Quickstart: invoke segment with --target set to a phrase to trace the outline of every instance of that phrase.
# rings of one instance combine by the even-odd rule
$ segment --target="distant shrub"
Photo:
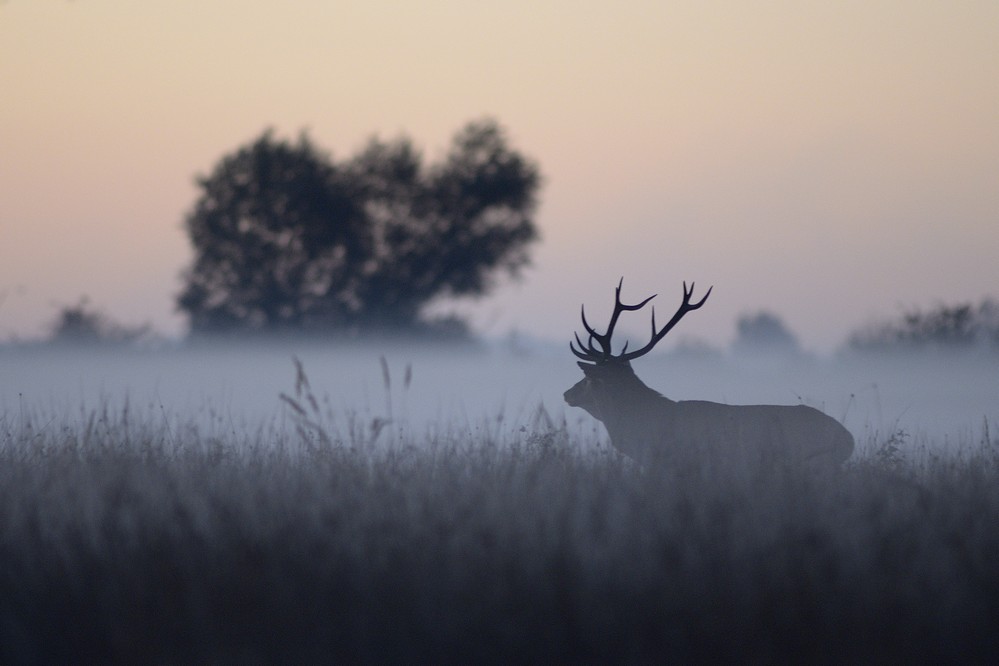
[[[736,324],[737,336],[733,346],[734,352],[753,354],[764,353],[795,354],[801,350],[797,339],[778,316],[770,312],[762,311],[754,314],[744,314],[739,317]]]
[[[82,298],[75,305],[65,306],[60,311],[51,327],[50,341],[55,343],[79,345],[122,344],[135,342],[149,333],[149,326],[128,327],[118,324],[106,315],[90,306],[86,298]]]
[[[859,351],[880,351],[892,349],[912,349],[933,347],[947,349],[968,349],[981,346],[999,349],[999,302],[986,298],[977,307],[970,303],[951,305],[942,304],[926,311],[912,310],[903,313],[898,320],[871,324],[853,333],[846,342],[849,349]]]

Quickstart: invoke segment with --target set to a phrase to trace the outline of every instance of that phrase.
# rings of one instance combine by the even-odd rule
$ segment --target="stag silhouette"
[[[569,348],[579,359],[584,378],[565,392],[564,397],[568,405],[581,408],[603,423],[615,448],[644,466],[660,466],[684,472],[697,471],[834,469],[848,459],[854,448],[854,439],[847,429],[833,418],[809,406],[749,405],[730,405],[704,401],[675,401],[663,396],[643,383],[634,372],[630,362],[650,352],[687,313],[702,307],[711,293],[711,289],[697,302],[691,302],[694,286],[683,283],[683,300],[675,314],[661,329],[657,329],[654,307],[652,313],[652,333],[650,341],[640,349],[628,353],[626,343],[619,354],[612,353],[611,338],[621,312],[640,310],[654,295],[632,306],[621,302],[622,279],[616,288],[614,309],[605,333],[599,334],[586,320],[585,309],[581,310],[582,323],[588,335],[585,345],[577,333]]]

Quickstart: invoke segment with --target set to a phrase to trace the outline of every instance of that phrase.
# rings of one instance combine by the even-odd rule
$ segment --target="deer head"
[[[613,351],[612,340],[614,329],[622,312],[639,310],[656,296],[651,296],[636,304],[630,305],[622,303],[620,295],[623,282],[623,277],[615,290],[615,305],[605,333],[601,334],[590,326],[585,316],[585,307],[581,308],[582,323],[588,335],[585,345],[577,332],[574,343],[570,341],[570,349],[581,361],[576,363],[584,371],[585,378],[565,392],[564,397],[568,405],[581,407],[599,420],[607,422],[620,405],[638,404],[651,397],[660,398],[658,394],[647,387],[633,372],[630,361],[640,357],[652,350],[687,313],[702,307],[711,292],[711,287],[697,303],[691,303],[694,283],[688,288],[683,282],[683,301],[671,319],[661,328],[657,328],[654,307],[652,311],[652,333],[649,342],[640,349],[628,353],[628,341],[616,355]]]

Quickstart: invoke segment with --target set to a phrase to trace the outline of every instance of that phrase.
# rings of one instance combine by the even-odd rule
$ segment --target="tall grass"
[[[999,654],[999,442],[988,433],[945,457],[900,432],[868,442],[846,469],[832,478],[784,474],[753,482],[667,478],[638,468],[592,441],[583,443],[541,412],[532,427],[460,429],[417,435],[361,417],[340,421],[317,399],[301,371],[295,391],[285,397],[291,426],[244,433],[171,424],[162,413],[104,409],[71,422],[23,412],[0,418],[0,663],[299,663],[343,661],[730,661],[734,662],[987,661]]]

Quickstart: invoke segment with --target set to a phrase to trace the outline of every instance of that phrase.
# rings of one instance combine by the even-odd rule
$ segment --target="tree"
[[[781,319],[777,315],[767,312],[759,312],[754,314],[742,314],[737,321],[737,337],[733,346],[736,351],[742,353],[769,353],[794,354],[800,351],[798,340],[788,329]]]
[[[201,193],[185,224],[196,253],[177,306],[189,316],[194,333],[342,330],[428,330],[423,311],[433,298],[453,296],[481,296],[494,287],[498,272],[516,276],[529,261],[528,246],[538,238],[533,218],[541,175],[532,161],[509,148],[501,128],[491,119],[470,123],[455,135],[448,155],[439,163],[428,166],[407,137],[385,142],[373,138],[357,156],[337,164],[303,135],[294,143],[278,140],[269,131],[221,160],[210,175],[197,181]]]

